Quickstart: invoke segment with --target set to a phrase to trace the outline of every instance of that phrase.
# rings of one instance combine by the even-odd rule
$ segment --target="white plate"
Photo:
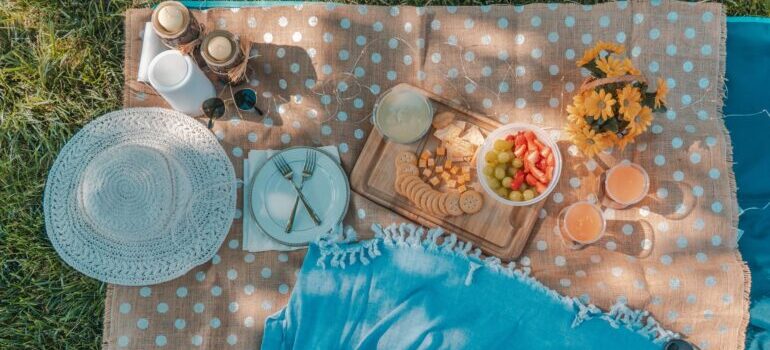
[[[251,191],[252,210],[258,225],[267,235],[279,242],[288,245],[304,245],[337,226],[346,213],[349,201],[350,190],[346,174],[339,164],[328,154],[315,148],[297,147],[287,149],[275,154],[265,162],[254,177]],[[322,222],[319,226],[314,223],[301,202],[299,203],[293,228],[289,234],[284,231],[295,199],[297,195],[291,184],[280,173],[274,163],[275,157],[281,155],[292,168],[295,183],[300,183],[307,150],[317,152],[317,163],[312,177],[306,179],[302,192]]]

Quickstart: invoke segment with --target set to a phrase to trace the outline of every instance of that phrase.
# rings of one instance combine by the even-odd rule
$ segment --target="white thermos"
[[[168,50],[159,54],[149,63],[148,76],[150,83],[167,102],[176,110],[192,116],[202,115],[201,105],[205,100],[216,96],[214,85],[189,56],[183,55],[179,50]]]

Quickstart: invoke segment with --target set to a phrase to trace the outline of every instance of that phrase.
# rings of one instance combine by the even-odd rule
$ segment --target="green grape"
[[[492,176],[494,173],[495,168],[493,165],[487,164],[483,169],[482,171],[484,175],[488,176]]]
[[[523,199],[523,195],[521,191],[511,191],[509,194],[509,199],[513,201],[522,201]]]
[[[529,189],[529,187],[526,183],[522,183],[522,184],[519,189],[520,191],[524,191],[528,189]]]
[[[530,200],[534,198],[535,197],[535,193],[532,189],[528,189],[523,192],[523,196],[524,200]]]
[[[501,187],[501,184],[499,180],[493,177],[488,177],[487,180],[487,182],[490,188],[494,190],[495,190]]]
[[[504,177],[501,181],[502,186],[506,188],[510,188],[511,182],[514,180],[510,177]]]
[[[522,167],[523,167],[523,162],[522,160],[518,158],[514,158],[512,162],[513,167],[517,168],[518,169]]]
[[[516,170],[518,169],[509,166],[508,168],[507,166],[507,171],[508,176],[513,177],[515,176],[518,171]]]
[[[498,180],[502,180],[506,175],[506,170],[504,166],[502,166],[498,165],[495,169],[494,175]]]
[[[489,163],[497,163],[498,161],[498,153],[494,151],[489,151],[485,156],[485,160]]]
[[[505,187],[501,187],[496,190],[496,192],[497,194],[504,198],[508,198],[509,194],[509,191]]]
[[[501,152],[499,153],[498,154],[498,162],[502,163],[506,163],[510,161],[511,161],[512,154],[509,152]]]
[[[499,151],[505,151],[510,149],[510,147],[505,140],[501,139],[497,140],[496,140],[493,145],[494,150]]]

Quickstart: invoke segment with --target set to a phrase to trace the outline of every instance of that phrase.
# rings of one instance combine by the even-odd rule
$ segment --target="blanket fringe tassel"
[[[647,311],[630,309],[625,303],[617,302],[606,313],[592,304],[585,303],[578,298],[564,296],[546,286],[531,276],[528,269],[518,269],[515,262],[510,262],[504,265],[498,257],[481,257],[482,252],[471,243],[460,240],[455,234],[447,234],[440,228],[425,229],[412,224],[403,223],[384,227],[375,223],[371,227],[375,234],[375,239],[355,242],[355,231],[349,227],[343,235],[343,229],[317,239],[321,255],[316,263],[325,269],[327,261],[332,267],[344,269],[359,262],[365,265],[382,254],[379,248],[380,244],[390,247],[398,248],[419,249],[464,258],[469,261],[469,269],[465,285],[471,285],[474,271],[480,268],[486,268],[522,282],[536,290],[544,293],[577,312],[571,327],[577,327],[585,321],[597,318],[605,321],[615,328],[623,327],[641,334],[656,343],[662,343],[681,336],[664,328]]]

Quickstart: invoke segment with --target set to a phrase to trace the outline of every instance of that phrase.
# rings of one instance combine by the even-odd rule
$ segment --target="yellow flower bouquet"
[[[648,85],[646,79],[627,57],[622,56],[625,48],[621,45],[599,41],[596,46],[586,51],[581,59],[577,61],[577,65],[588,70],[591,74],[583,83],[571,103],[567,106],[568,120],[566,131],[573,143],[588,157],[592,157],[602,150],[616,145],[622,149],[630,144],[652,124],[653,112],[666,112],[666,97],[668,90],[665,79],[657,78],[657,91],[647,92]]]

